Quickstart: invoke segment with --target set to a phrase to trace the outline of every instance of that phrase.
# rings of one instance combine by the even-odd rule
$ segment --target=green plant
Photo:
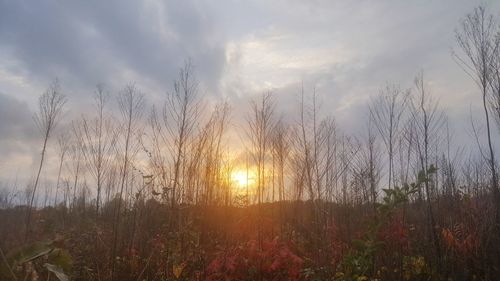
[[[67,273],[71,271],[72,263],[72,259],[69,253],[62,247],[63,243],[63,240],[59,238],[48,242],[38,242],[10,251],[7,255],[3,257],[3,262],[0,268],[0,280],[25,280],[29,275],[33,278],[43,272],[45,272],[48,276],[53,275],[61,281],[69,280]]]
[[[427,170],[427,174],[423,171],[419,172],[415,183],[405,184],[401,187],[396,186],[391,189],[383,189],[384,195],[382,202],[376,204],[376,213],[375,217],[370,223],[367,232],[359,239],[352,240],[353,249],[349,254],[345,256],[339,268],[342,274],[338,275],[335,280],[358,280],[371,274],[375,265],[374,261],[376,253],[384,246],[384,242],[379,239],[380,233],[383,228],[390,220],[396,209],[402,204],[408,202],[411,195],[417,192],[423,183],[430,181],[430,175],[436,173],[437,169],[433,164]]]

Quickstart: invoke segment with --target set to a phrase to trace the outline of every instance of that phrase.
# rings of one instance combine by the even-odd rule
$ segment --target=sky
[[[423,71],[430,89],[448,115],[457,143],[470,143],[470,114],[480,111],[479,94],[473,83],[455,62],[451,54],[456,47],[454,31],[463,17],[479,4],[486,4],[493,14],[500,14],[500,1],[451,0],[435,1],[393,1],[261,0],[246,1],[226,0],[142,1],[122,0],[56,1],[18,1],[0,0],[0,182],[13,182],[16,178],[27,179],[32,176],[39,159],[41,140],[32,118],[39,95],[57,78],[68,98],[65,121],[84,112],[90,106],[93,89],[102,82],[111,93],[118,93],[126,84],[133,83],[145,94],[149,104],[162,102],[173,83],[179,69],[188,58],[193,62],[201,96],[208,100],[227,99],[233,106],[233,126],[237,126],[249,109],[248,101],[267,91],[275,95],[279,111],[289,115],[294,115],[302,86],[306,92],[316,91],[323,112],[334,115],[340,128],[355,135],[363,133],[369,101],[388,83],[396,83],[407,89],[418,72]],[[47,173],[54,169],[54,156],[49,156]],[[55,146],[55,137],[49,145]]]

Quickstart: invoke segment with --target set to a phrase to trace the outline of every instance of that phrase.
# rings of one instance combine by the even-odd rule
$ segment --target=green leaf
[[[50,247],[44,244],[38,244],[38,243],[27,247],[22,251],[22,255],[19,262],[21,264],[32,261],[43,256],[50,254],[54,249],[53,247]]]
[[[425,172],[421,170],[421,172],[420,170],[418,174],[417,181],[419,183],[421,183],[426,181],[426,177]]]
[[[433,174],[437,172],[437,167],[432,164],[431,163],[430,167],[429,167],[427,172],[430,174]]]
[[[353,239],[352,243],[353,247],[357,249],[358,250],[364,250],[366,247],[366,242],[362,240],[358,239]]]
[[[49,254],[48,258],[48,262],[52,264],[56,265],[62,268],[63,270],[67,272],[71,271],[72,264],[72,260],[71,256],[67,250],[59,248],[57,248]]]

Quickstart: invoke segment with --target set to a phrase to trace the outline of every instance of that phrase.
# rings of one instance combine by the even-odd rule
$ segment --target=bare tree
[[[341,173],[335,164],[337,140],[337,133],[334,118],[330,116],[321,117],[321,112],[315,89],[311,96],[310,102],[306,102],[303,88],[301,92],[300,113],[298,123],[291,135],[291,141],[293,144],[293,159],[292,163],[296,179],[296,189],[298,192],[297,200],[301,198],[304,189],[307,192],[313,218],[312,223],[313,228],[309,231],[307,231],[307,235],[313,237],[316,262],[317,261],[321,263],[325,261],[326,255],[320,250],[325,247],[324,243],[325,228],[332,210],[327,210],[325,202],[331,198],[335,184]],[[351,161],[346,159],[345,163]]]
[[[287,127],[282,119],[279,119],[276,124],[273,131],[272,136],[272,144],[273,156],[276,160],[276,163],[278,172],[278,198],[280,202],[286,199],[285,188],[285,171],[286,162],[290,152],[289,135],[288,127]]]
[[[265,164],[271,138],[271,131],[274,126],[274,107],[275,107],[270,91],[261,97],[259,101],[252,101],[251,106],[251,115],[247,118],[248,128],[247,135],[251,143],[252,155],[257,167],[257,200],[259,204],[263,201],[264,190],[266,182],[265,179]]]
[[[214,187],[217,186],[223,173],[223,156],[222,137],[226,128],[229,116],[230,108],[227,103],[222,103],[216,106],[211,116],[201,132],[198,136],[197,147],[193,156],[198,158],[192,158],[192,162],[199,162],[204,165],[201,166],[200,175],[203,179],[204,185],[204,195],[203,195],[205,204],[210,204],[212,203]]]
[[[104,90],[103,85],[98,85],[96,89],[94,98],[95,102],[96,116],[90,120],[83,116],[77,127],[77,132],[78,138],[82,140],[82,150],[89,172],[94,178],[97,187],[96,202],[96,216],[98,216],[101,199],[101,194],[104,181],[107,176],[113,156],[113,151],[116,139],[116,133],[111,120],[105,112],[106,108],[106,104],[109,96]]]
[[[491,78],[489,82],[490,88],[492,92],[489,98],[489,104],[493,112],[494,118],[497,124],[497,128],[500,133],[500,41],[500,26],[496,25],[495,34],[493,45],[495,45],[494,53],[491,57],[490,67],[491,67]]]
[[[267,154],[270,149],[271,131],[275,124],[274,115],[275,106],[270,92],[263,94],[259,100],[251,102],[251,112],[247,119],[248,127],[246,133],[250,143],[251,154],[257,169],[256,192],[258,206],[257,225],[259,246],[262,247],[263,240],[262,233],[262,214],[261,205],[264,199],[264,193],[266,186],[266,160]]]
[[[490,87],[493,83],[493,79],[497,73],[492,68],[498,58],[496,58],[500,44],[500,38],[498,35],[498,24],[493,16],[489,14],[484,6],[480,6],[475,8],[473,12],[467,15],[461,22],[460,27],[456,32],[456,41],[463,54],[461,55],[454,53],[454,57],[463,70],[470,76],[480,89],[486,125],[486,131],[489,154],[488,160],[491,176],[491,186],[494,196],[496,211],[496,218],[497,224],[500,223],[500,192],[498,184],[497,172],[490,125],[490,115],[488,103],[490,92]]]
[[[200,103],[197,98],[198,90],[198,84],[193,75],[193,66],[189,60],[180,71],[178,80],[174,82],[174,90],[167,95],[167,100],[163,116],[166,127],[171,139],[171,146],[173,149],[172,158],[173,156],[173,166],[171,203],[174,207],[178,202],[177,193],[181,192],[179,189],[185,154],[188,143],[192,136],[198,124]]]
[[[72,121],[72,126],[73,142],[70,147],[70,154],[72,159],[70,162],[70,169],[73,175],[73,184],[72,191],[73,195],[71,199],[71,203],[70,208],[71,211],[75,211],[78,193],[78,189],[83,171],[82,167],[83,141],[78,135],[77,123]]]
[[[29,205],[26,223],[26,240],[28,239],[32,208],[42,169],[45,157],[47,145],[49,139],[53,131],[57,126],[63,111],[64,104],[66,103],[66,97],[61,92],[60,86],[57,80],[52,83],[52,84],[47,91],[40,96],[38,103],[38,111],[34,116],[34,120],[36,125],[43,137],[43,142],[40,161],[35,181],[33,185],[31,197]]]
[[[54,206],[57,206],[58,202],[58,195],[60,187],[60,183],[62,170],[66,154],[70,146],[69,147],[68,135],[64,134],[62,134],[58,136],[58,142],[59,162],[58,173],[56,183],[56,191],[54,201]]]
[[[385,89],[380,94],[378,98],[373,101],[369,108],[371,117],[375,127],[378,131],[381,138],[388,152],[389,167],[388,176],[388,188],[390,189],[393,183],[393,169],[396,140],[398,139],[400,132],[400,126],[407,103],[407,98],[410,92],[401,90],[400,88],[394,85],[387,85]]]
[[[423,71],[415,79],[415,84],[418,95],[418,98],[413,100],[412,107],[412,117],[415,121],[416,129],[416,141],[417,155],[419,163],[419,177],[421,173],[425,179],[429,179],[432,173],[429,173],[430,165],[435,167],[437,164],[435,160],[431,165],[432,158],[437,159],[437,154],[432,153],[437,150],[439,139],[439,133],[444,123],[444,115],[438,108],[438,103],[434,101],[428,94],[424,79]],[[437,262],[439,267],[441,260],[441,249],[439,243],[439,236],[436,229],[436,221],[432,201],[431,181],[425,180],[424,184],[427,206],[428,231],[429,231],[436,255]],[[434,189],[438,188],[434,185]]]
[[[458,195],[458,173],[457,168],[462,163],[460,163],[463,157],[462,153],[462,149],[457,148],[456,150],[452,152],[452,148],[453,142],[452,143],[453,134],[449,126],[449,120],[445,117],[446,135],[446,149],[443,154],[442,162],[441,167],[441,172],[443,176],[443,193],[450,197],[454,197]]]
[[[151,171],[154,176],[153,181],[155,186],[159,186],[162,190],[159,192],[155,191],[156,194],[160,194],[163,196],[163,200],[167,200],[167,192],[170,182],[169,183],[168,161],[169,155],[164,151],[164,147],[168,144],[168,137],[162,124],[161,119],[155,106],[153,106],[148,121],[149,129],[146,134],[148,145],[143,144],[143,148],[146,152],[149,158],[149,162],[151,166]]]
[[[463,70],[470,76],[480,89],[482,104],[486,126],[486,131],[488,154],[482,153],[482,149],[478,142],[479,148],[483,156],[488,164],[491,176],[490,181],[490,189],[493,194],[494,218],[494,224],[493,239],[488,239],[489,243],[496,245],[500,239],[500,235],[498,230],[500,226],[500,190],[498,184],[497,168],[491,131],[490,116],[490,103],[493,91],[493,102],[497,94],[498,82],[494,81],[499,79],[498,58],[500,44],[499,27],[496,18],[491,15],[484,6],[479,6],[463,18],[459,28],[456,32],[456,40],[462,53],[461,55],[454,53],[454,57]],[[494,250],[491,254],[497,257],[495,266],[489,268],[497,268],[500,263],[500,256],[498,250]],[[492,271],[494,276],[498,275],[497,271]],[[490,247],[491,250],[497,247]],[[497,105],[493,103],[494,108]]]
[[[290,132],[288,126],[284,123],[283,119],[279,119],[276,123],[273,130],[271,143],[272,145],[273,169],[273,192],[272,201],[274,201],[274,196],[275,192],[274,187],[274,175],[277,174],[277,179],[278,199],[280,203],[279,214],[281,223],[280,224],[282,234],[285,226],[283,202],[287,199],[285,188],[285,169],[288,159],[290,152],[290,142],[289,138]],[[247,182],[248,180],[248,167],[247,169]]]
[[[373,120],[368,117],[367,132],[362,141],[360,151],[354,161],[354,171],[353,175],[359,184],[361,184],[373,206],[376,207],[377,195],[377,187],[380,180],[381,160],[379,147],[373,125]]]
[[[121,157],[122,161],[120,177],[120,187],[117,206],[115,212],[116,215],[114,223],[114,234],[111,259],[112,260],[111,279],[114,280],[115,266],[115,259],[117,248],[118,232],[121,216],[121,207],[123,199],[123,193],[129,173],[133,151],[134,134],[137,133],[139,123],[143,113],[144,101],[144,95],[138,91],[134,85],[127,85],[118,98],[118,103],[121,115],[124,121],[120,129],[123,134],[123,149]]]

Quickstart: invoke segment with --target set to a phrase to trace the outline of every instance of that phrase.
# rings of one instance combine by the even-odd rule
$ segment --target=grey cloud
[[[37,133],[35,129],[31,118],[32,114],[27,104],[7,95],[0,93],[0,180],[11,178],[16,171],[23,167],[18,164],[31,166],[31,160],[25,161],[25,159],[31,159],[33,154],[32,147],[34,141]]]
[[[214,90],[224,63],[224,45],[213,26],[211,16],[194,2],[188,1],[147,2],[137,1],[86,1],[82,2],[40,1],[1,1],[0,9],[0,48],[8,48],[33,78],[47,82],[58,76],[68,85],[91,87],[99,82],[109,83],[118,87],[130,81],[119,81],[128,78],[121,76],[122,72],[131,71],[138,76],[130,79],[144,79],[165,90],[175,76],[178,69],[186,58],[191,58],[199,65],[198,74],[201,82]]]
[[[25,138],[29,138],[33,137],[33,123],[31,118],[32,114],[28,106],[25,102],[21,102],[10,96],[0,93],[0,140],[12,139],[15,138],[20,139]]]

